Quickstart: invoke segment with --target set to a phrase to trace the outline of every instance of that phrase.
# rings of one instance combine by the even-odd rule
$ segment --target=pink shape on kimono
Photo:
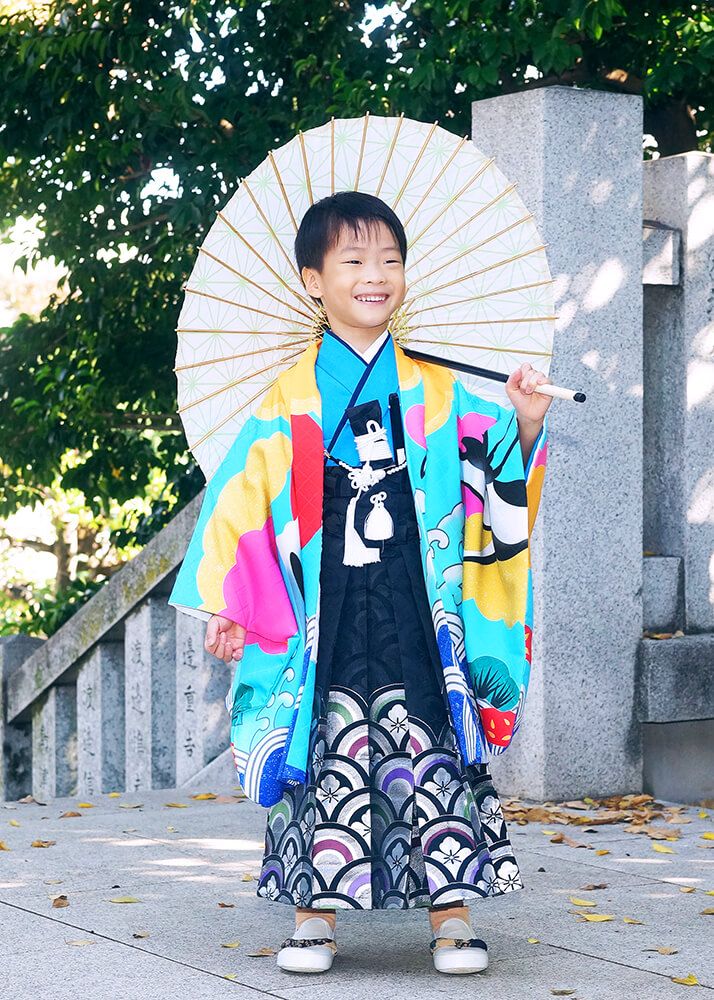
[[[408,408],[405,417],[405,424],[407,432],[412,439],[421,447],[426,449],[426,442],[424,430],[425,412],[425,406],[422,404],[415,404]]]
[[[241,535],[236,552],[235,563],[225,577],[223,590],[226,607],[221,613],[247,628],[245,644],[257,643],[264,653],[276,653],[285,652],[287,648],[287,639],[297,633],[297,624],[283,580],[276,549],[272,517],[268,519],[261,529],[249,531]]]

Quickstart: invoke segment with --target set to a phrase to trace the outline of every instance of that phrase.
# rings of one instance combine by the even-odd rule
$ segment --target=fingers
[[[218,615],[213,615],[207,623],[204,645],[206,651],[229,663],[233,660],[240,660],[243,654],[246,632],[245,628],[231,620]]]
[[[542,384],[549,381],[545,373],[536,369],[528,362],[523,362],[520,367],[514,370],[508,380],[508,385],[513,389],[517,389],[526,394],[531,394],[535,389],[536,385]]]

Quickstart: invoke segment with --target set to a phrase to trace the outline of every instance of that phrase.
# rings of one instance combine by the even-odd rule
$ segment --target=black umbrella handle
[[[506,383],[509,376],[503,373],[473,365],[427,354],[403,347],[404,353],[416,360],[437,364],[469,374]],[[583,403],[586,398],[586,393],[546,383],[535,387],[535,391],[555,397]]]

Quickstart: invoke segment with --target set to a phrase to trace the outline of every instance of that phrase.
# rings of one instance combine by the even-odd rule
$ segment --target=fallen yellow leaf
[[[65,942],[67,945],[80,947],[93,944],[96,942],[92,939],[79,939],[73,940],[65,939]]]
[[[601,856],[606,855],[610,853],[610,851],[606,849],[599,849],[594,852],[596,856]]]
[[[81,813],[74,811],[66,811],[60,815],[60,818],[70,818],[81,817],[82,815]]]
[[[705,889],[704,894],[709,895],[714,895],[714,890],[706,890]]]
[[[119,897],[110,899],[109,902],[114,903],[122,904],[135,903],[142,902],[137,898],[129,896],[124,897]]]
[[[10,849],[6,844],[5,842],[0,840],[0,851],[10,851]]]
[[[142,931],[133,932],[132,937],[136,939],[144,939],[149,937],[150,935],[148,931]]]
[[[673,849],[659,843],[653,842],[652,845],[653,850],[662,853],[668,853],[672,854],[675,853]]]
[[[577,915],[582,919],[592,922],[599,922],[610,921],[614,918],[610,915],[591,913],[581,913]]]
[[[34,848],[47,848],[56,844],[56,841],[52,840],[43,840],[37,839],[32,842],[30,846]]]
[[[80,802],[82,803],[78,803],[78,808],[89,809],[87,808],[92,808],[95,806],[91,803],[85,802]]]
[[[231,949],[239,947],[241,943],[240,941],[234,941],[232,942],[222,943],[220,947]]]
[[[217,797],[216,794],[208,792],[209,793],[202,793],[196,794],[191,796],[191,798],[198,801],[211,800],[215,799]]]
[[[632,924],[643,924],[643,922],[636,919],[631,918],[627,917],[624,917],[623,920],[625,923]]]
[[[265,957],[270,956],[276,954],[275,949],[268,947],[263,947],[255,952],[247,953],[248,957]]]
[[[714,832],[710,831],[707,831],[700,835],[702,839],[709,840],[714,840]]]
[[[574,897],[568,897],[571,903],[577,906],[585,906],[589,907],[597,905],[597,902],[582,899]]]
[[[700,915],[714,915],[714,908],[707,908],[702,911],[700,911]]]
[[[188,805],[184,803],[168,802],[163,804],[167,807],[176,808],[188,808]]]
[[[709,818],[709,814],[706,811],[703,810],[699,811],[698,816],[700,819]]]
[[[699,985],[699,982],[696,976],[692,972],[683,978],[681,977],[671,977],[671,981],[681,984],[686,985]]]
[[[44,884],[51,884],[49,885],[58,884],[62,884],[63,880],[57,879],[47,879],[49,880],[44,880]]]
[[[254,877],[251,873],[247,873],[242,876],[242,881],[246,882],[253,881]]]
[[[555,830],[545,829],[541,829],[542,833],[550,836],[554,835],[556,832]]]
[[[236,981],[238,977],[237,976],[237,975],[233,973],[228,973],[230,974],[225,974],[224,978],[228,979],[226,980]]]
[[[536,938],[528,938],[527,941],[527,943],[540,943],[540,940]]]
[[[108,797],[113,798],[117,798],[121,796],[121,793],[117,791],[113,791],[113,792],[108,793]]]
[[[124,803],[120,803],[118,808],[129,809],[138,809],[143,807],[143,803],[139,804]]]
[[[10,821],[9,819],[9,825],[13,826],[14,827],[20,827],[20,822],[15,819],[11,819]]]
[[[687,893],[691,893],[696,891],[695,887],[687,886],[681,886],[680,888],[680,892]]]

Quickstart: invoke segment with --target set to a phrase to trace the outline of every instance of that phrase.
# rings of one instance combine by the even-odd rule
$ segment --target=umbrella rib
[[[553,321],[557,319],[557,315],[549,315],[547,316],[514,317],[487,319],[482,319],[444,323],[419,324],[419,327],[414,329],[433,329],[433,328],[466,326],[469,327],[480,325],[500,324]]]
[[[284,202],[292,222],[294,228],[297,233],[298,225],[296,221],[288,198],[275,160],[271,150],[268,155],[279,185]]]
[[[314,205],[314,201],[305,147],[303,132],[299,131],[298,135],[302,158],[310,205]]]
[[[247,304],[237,302],[215,295],[192,288],[188,286],[184,286],[184,292],[190,293],[215,300],[238,308],[243,308],[280,321],[284,321],[284,317],[277,315]],[[312,326],[294,321],[298,325],[310,330]],[[229,331],[216,331],[219,332],[231,332]]]
[[[398,203],[401,199],[423,155],[426,150],[439,121],[435,121],[432,126],[404,182],[391,206],[394,211]]]
[[[465,256],[472,254],[485,246],[492,241],[497,239],[505,234],[529,221],[533,218],[533,214],[529,213],[520,219],[515,221],[501,230],[493,233],[478,243],[460,252],[454,257],[447,261],[439,265],[429,272],[418,277],[411,283],[410,288],[426,280],[443,269],[451,266]]]
[[[433,189],[441,179],[452,162],[461,150],[468,137],[464,136],[454,151],[435,178],[416,206],[412,210],[408,217],[402,222],[405,229],[413,217],[428,197]]]
[[[190,334],[194,333],[205,334],[210,333],[221,334],[255,336],[286,336],[297,337],[301,333],[293,331],[259,330],[255,329],[247,330],[242,330],[199,328],[177,328],[177,333],[182,334]]]
[[[523,252],[496,262],[462,277],[457,278],[443,284],[433,289],[428,289],[421,292],[408,302],[404,304],[406,307],[424,295],[433,294],[455,284],[466,281],[472,278],[530,255],[530,254],[544,250],[547,244],[542,244],[533,247]]]
[[[236,228],[220,210],[217,215],[260,261],[282,286],[292,293],[303,304],[307,304],[304,299],[264,258]],[[216,257],[200,246],[200,250],[244,280],[255,286],[258,290],[269,295],[282,305],[286,305],[307,318],[312,318],[310,314],[291,306],[288,302],[284,302],[275,295],[256,282],[232,268],[229,264]]]
[[[377,188],[373,195],[378,197],[380,193],[394,150],[404,117],[403,111],[398,117],[397,124],[394,135],[392,139],[382,172]]]
[[[183,413],[201,403],[205,402],[254,377],[268,371],[277,365],[285,364],[293,358],[298,357],[303,351],[298,351],[279,362],[274,362],[258,370],[252,371],[245,375],[228,383],[209,393],[190,402],[186,406],[178,407],[178,412]]]
[[[450,301],[447,305],[450,308],[454,306],[469,302],[488,299],[490,297],[545,285],[552,284],[554,280],[553,277],[542,281],[527,284],[519,286],[514,286],[504,289],[493,290],[483,294]],[[410,318],[426,311],[445,308],[443,303],[435,303],[410,312],[406,315]]]
[[[189,370],[221,362],[226,362],[242,358],[264,353],[268,351],[284,351],[296,346],[309,343],[305,340],[292,342],[283,346],[266,347],[258,350],[240,353],[232,355],[219,357],[180,365],[173,368],[174,372]]]
[[[410,245],[416,244],[424,235],[446,212],[461,196],[494,162],[494,158],[489,158],[482,163],[474,175],[453,195],[448,200],[441,208],[434,217],[421,231],[421,232],[410,241]]]
[[[463,222],[455,229],[450,233],[446,234],[438,243],[431,247],[416,261],[412,261],[410,267],[413,269],[417,268],[428,256],[457,234],[465,227],[469,225],[482,214],[492,208],[495,204],[512,191],[518,186],[514,183],[504,189],[487,203],[479,208],[475,213]]]
[[[466,343],[455,344],[436,340],[417,338],[410,338],[409,342],[409,346],[416,343],[423,344],[439,345],[454,348],[471,348],[506,353],[532,355],[546,357],[551,357],[553,352],[529,350],[518,348],[505,348],[482,344]]]
[[[362,165],[366,140],[367,131],[369,120],[369,112],[366,112],[364,118],[364,122],[361,143],[355,180],[353,186],[353,190],[358,190],[359,181]]]
[[[300,281],[300,277],[294,264],[291,258],[285,249],[281,241],[277,235],[248,185],[247,180],[243,180],[243,185],[270,233],[274,239],[288,264],[298,281]],[[305,297],[291,288],[292,291],[306,304],[310,304]]]
[[[331,153],[331,194],[335,194],[335,120],[333,115],[330,123],[331,127],[330,131]]]

